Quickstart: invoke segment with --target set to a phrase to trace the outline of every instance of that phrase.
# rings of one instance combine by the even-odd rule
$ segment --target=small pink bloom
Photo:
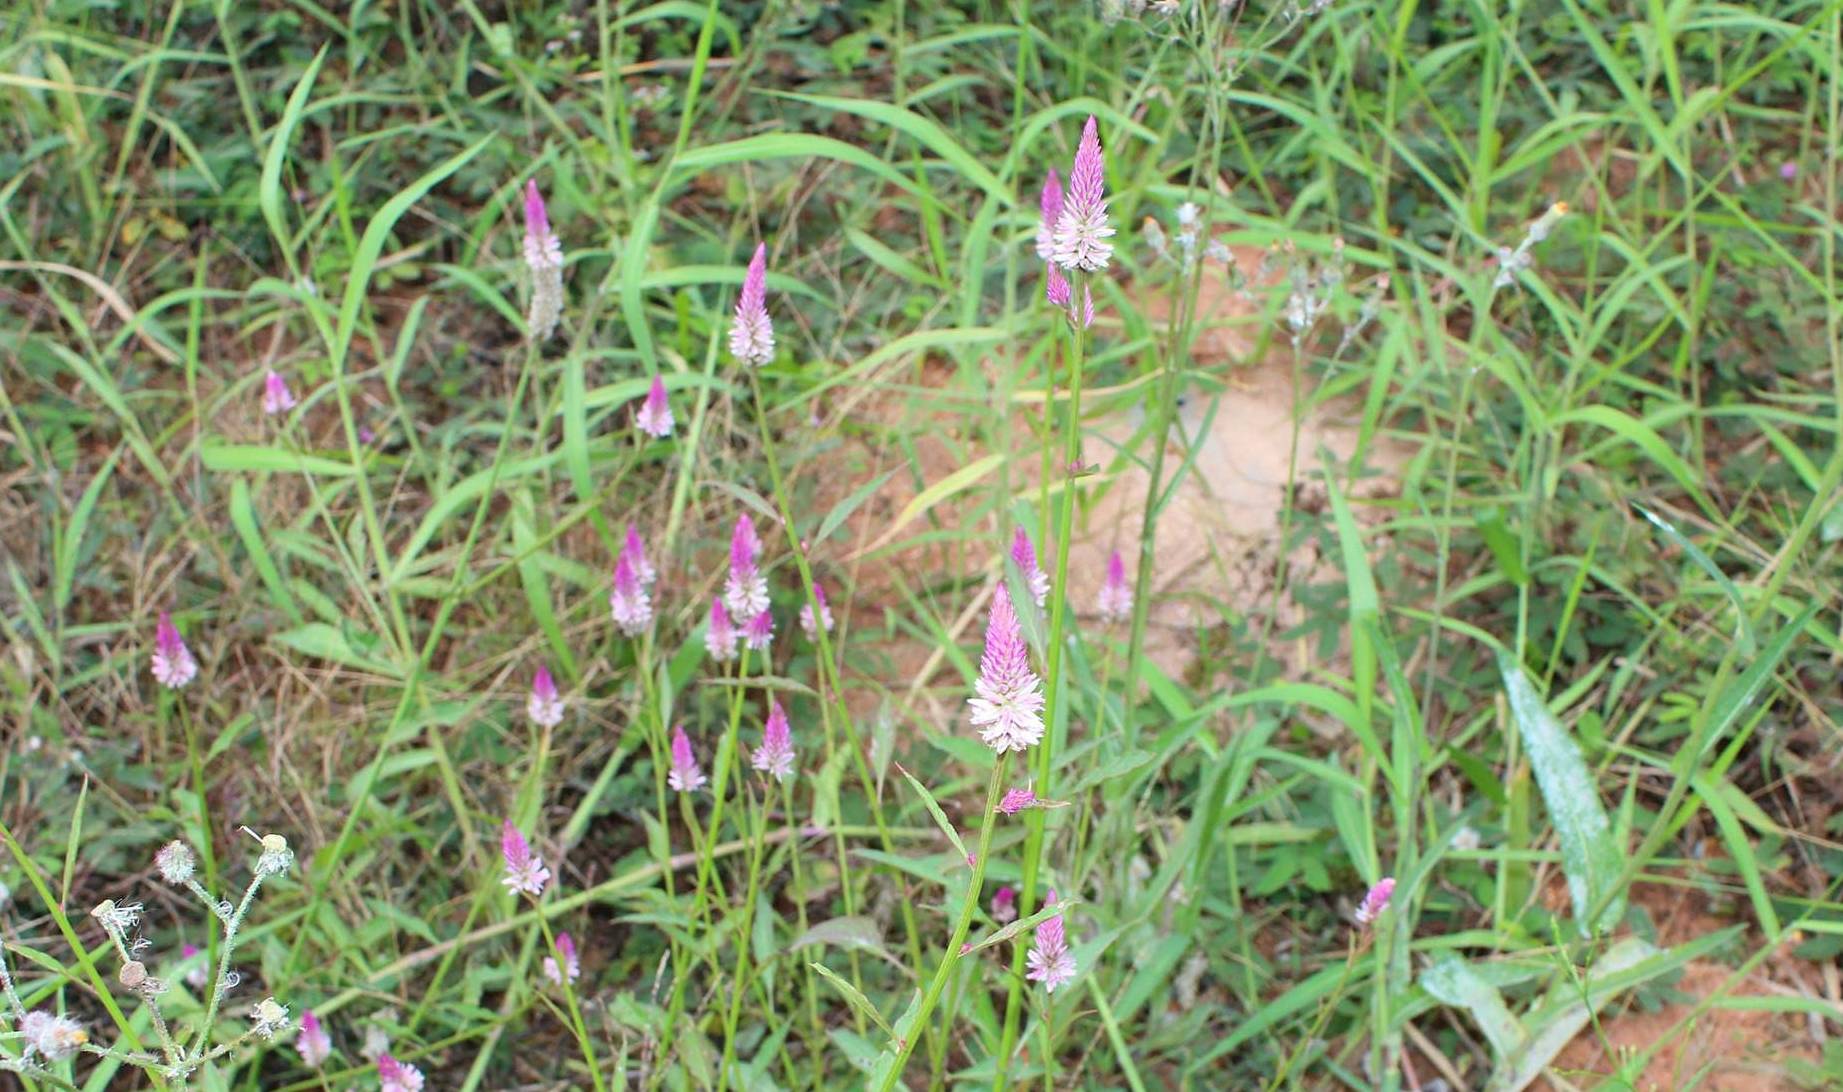
[[[645,631],[653,616],[650,598],[636,571],[634,561],[624,549],[617,561],[613,584],[609,598],[611,618],[627,636],[636,636]]]
[[[563,982],[563,975],[567,974],[569,981],[574,982],[580,978],[580,963],[576,947],[569,933],[560,931],[556,937],[555,944],[557,956],[546,956],[542,965],[542,973],[551,984],[560,986]],[[557,955],[562,958],[562,967],[559,968]]]
[[[424,1085],[424,1077],[420,1070],[414,1065],[396,1060],[386,1051],[377,1059],[377,1069],[380,1082],[380,1092],[422,1092]]]
[[[1066,270],[1104,270],[1112,255],[1112,244],[1106,241],[1115,233],[1108,220],[1104,186],[1104,161],[1095,117],[1090,116],[1084,125],[1070,173],[1068,190],[1051,241],[1051,260]]]
[[[271,416],[287,412],[296,406],[296,400],[283,377],[272,369],[266,372],[262,406],[264,413]]]
[[[1799,167],[1796,161],[1787,161],[1782,163],[1779,169],[1779,175],[1783,181],[1789,182],[1793,181],[1797,178],[1799,171]]]
[[[1017,918],[1016,894],[1015,890],[1009,886],[1001,886],[993,895],[990,912],[994,921],[1001,925],[1007,924]]]
[[[1049,576],[1040,566],[1035,549],[1025,529],[1020,525],[1015,531],[1011,551],[1011,557],[1025,581],[1028,589],[1039,608],[1045,605],[1050,588]]]
[[[1123,558],[1116,549],[1110,555],[1104,583],[1098,598],[1099,611],[1103,620],[1110,622],[1126,620],[1131,617],[1133,606],[1133,590],[1128,582]]]
[[[769,648],[774,632],[772,613],[767,609],[763,609],[746,623],[743,628],[743,640],[749,649],[755,651],[765,651]]]
[[[975,696],[968,701],[972,724],[980,729],[981,738],[997,752],[1020,751],[1041,741],[1044,726],[1041,718],[1044,702],[1040,681],[1030,667],[1027,648],[1007,589],[1001,583],[994,593],[979,676],[975,683]]]
[[[1027,980],[1042,982],[1048,992],[1052,993],[1073,978],[1077,970],[1075,959],[1067,946],[1061,914],[1044,919],[1035,928],[1035,945],[1027,954]],[[1054,905],[1056,901],[1054,890],[1047,893],[1045,907]]]
[[[761,365],[771,362],[774,356],[774,338],[771,320],[765,306],[765,244],[758,244],[747,270],[739,296],[729,341],[730,350],[739,361],[746,364]]]
[[[162,610],[157,621],[155,650],[152,659],[153,674],[158,682],[167,687],[176,689],[184,686],[196,676],[198,670],[197,663],[171,620],[170,613]]]
[[[1038,802],[1033,790],[1029,788],[1013,788],[1006,792],[997,807],[999,812],[1006,815],[1014,815],[1020,811],[1035,806]]]
[[[690,740],[681,725],[675,728],[671,746],[671,761],[667,780],[670,787],[677,792],[692,792],[706,784],[707,780],[695,758]]]
[[[561,268],[562,255],[559,238],[552,232],[545,202],[534,178],[527,181],[524,192],[525,230],[523,249],[526,263],[534,272],[547,267]]]
[[[509,819],[502,824],[502,853],[506,872],[501,881],[512,894],[523,893],[535,897],[540,896],[551,877],[550,871],[544,867],[541,858],[533,854],[526,839]]]
[[[705,645],[708,653],[717,661],[726,661],[734,658],[737,653],[740,636],[720,598],[713,598],[710,609],[705,637]]]
[[[535,674],[527,702],[527,714],[533,722],[546,727],[554,727],[562,721],[564,711],[563,705],[547,665],[540,664]]]
[[[729,573],[726,579],[723,598],[733,621],[740,626],[748,623],[769,607],[769,597],[765,576],[759,571],[758,558],[763,547],[750,517],[745,513],[738,517],[732,536]]]
[[[657,579],[657,570],[648,557],[644,541],[632,523],[627,526],[623,552],[631,557],[635,572],[642,586],[650,589]]]
[[[1054,233],[1062,212],[1064,202],[1060,178],[1055,168],[1050,168],[1040,194],[1040,219],[1036,237],[1036,250],[1040,259],[1046,262],[1052,262],[1054,253]]]
[[[816,641],[820,629],[830,632],[834,625],[834,617],[829,605],[823,586],[815,579],[813,583],[813,597],[819,607],[818,620],[816,625],[812,602],[802,606],[799,616],[799,624],[809,640]]]
[[[1396,881],[1391,877],[1384,877],[1371,887],[1354,913],[1354,920],[1360,926],[1368,926],[1389,906]]]
[[[641,407],[635,412],[635,426],[645,434],[661,439],[671,435],[675,422],[670,407],[666,389],[661,376],[655,375],[648,393]]]
[[[1054,307],[1064,310],[1069,308],[1071,300],[1071,286],[1066,277],[1056,265],[1046,266],[1045,287],[1045,299]]]
[[[752,754],[752,767],[775,778],[784,780],[791,775],[795,756],[791,738],[790,726],[784,710],[778,701],[771,701],[770,712],[764,725],[762,743]]]
[[[330,1055],[332,1048],[329,1035],[313,1012],[307,1011],[302,1014],[299,1030],[294,1045],[305,1064],[317,1068],[324,1064]]]

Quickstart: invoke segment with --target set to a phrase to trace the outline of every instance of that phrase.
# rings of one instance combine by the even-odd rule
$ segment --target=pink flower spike
[[[631,556],[636,574],[642,586],[650,589],[657,579],[657,570],[648,558],[644,541],[634,526],[630,523],[627,527],[623,549],[623,553]]]
[[[1045,605],[1050,588],[1050,580],[1045,571],[1040,567],[1035,549],[1025,529],[1020,525],[1015,531],[1010,555],[1023,577],[1039,609]]]
[[[739,296],[729,341],[730,351],[743,364],[762,365],[771,362],[774,356],[774,338],[771,321],[765,306],[765,244],[758,244],[747,270]]]
[[[690,740],[683,728],[679,726],[675,728],[671,746],[671,758],[667,782],[675,792],[692,792],[704,786],[707,781],[694,756]]]
[[[524,207],[527,239],[543,240],[552,236],[548,218],[546,205],[535,179],[528,179],[524,191]]]
[[[1069,309],[1071,301],[1071,286],[1061,269],[1052,263],[1046,267],[1045,286],[1045,296],[1048,303],[1061,310]]]
[[[317,1068],[324,1064],[332,1052],[330,1037],[315,1014],[309,1010],[302,1014],[298,1033],[295,1042],[295,1047],[305,1064]]]
[[[416,1066],[396,1060],[387,1051],[380,1055],[376,1063],[380,1084],[380,1092],[422,1092],[424,1085],[424,1076]]]
[[[523,241],[523,256],[532,277],[532,291],[527,317],[530,336],[535,341],[547,340],[555,330],[561,317],[563,304],[562,272],[563,256],[560,241],[552,231],[543,199],[534,179],[527,182],[524,194],[526,228]]]
[[[1014,815],[1020,811],[1037,805],[1038,801],[1032,789],[1028,788],[1015,788],[1007,791],[997,806],[999,812],[1006,815]]]
[[[628,636],[637,636],[646,630],[652,619],[653,613],[649,596],[638,575],[633,558],[624,549],[617,562],[612,589],[609,598],[611,616],[618,627]]]
[[[1027,648],[1007,589],[1002,584],[996,589],[990,612],[979,678],[975,682],[976,696],[968,700],[972,724],[980,729],[981,739],[999,753],[1021,751],[1040,742],[1044,728],[1041,715],[1045,703],[1040,681],[1029,666]]]
[[[1391,877],[1384,877],[1371,887],[1354,913],[1354,920],[1358,926],[1368,926],[1378,918],[1389,906],[1396,881]]]
[[[1051,260],[1066,270],[1098,271],[1106,268],[1112,255],[1112,244],[1107,241],[1115,233],[1108,221],[1104,185],[1104,162],[1096,120],[1091,114],[1082,130],[1070,174],[1068,191],[1052,237]]]
[[[1046,262],[1053,262],[1054,246],[1054,233],[1064,206],[1063,194],[1060,177],[1053,166],[1047,174],[1040,195],[1040,220],[1036,237],[1036,250],[1040,259]]]
[[[712,598],[705,638],[706,649],[714,660],[727,661],[736,657],[740,636],[720,598]]]
[[[746,645],[752,651],[765,651],[769,648],[774,632],[773,620],[771,611],[765,608],[744,624],[743,631],[743,638]]]
[[[535,898],[541,895],[551,876],[550,871],[544,867],[541,859],[533,854],[526,839],[509,819],[502,824],[502,854],[506,872],[501,881],[512,894],[525,893]]]
[[[1002,926],[1016,919],[1017,915],[1016,900],[1017,896],[1015,890],[1009,886],[1001,886],[994,894],[990,910],[993,920]]]
[[[527,713],[532,721],[544,727],[554,727],[561,722],[564,713],[563,704],[547,665],[540,664],[534,676],[526,707]]]
[[[790,726],[782,706],[776,701],[771,701],[770,711],[764,725],[762,743],[752,754],[752,767],[777,779],[784,780],[791,775],[795,756],[792,743]]]
[[[1027,953],[1027,979],[1043,983],[1047,992],[1051,993],[1074,978],[1077,968],[1073,954],[1068,950],[1061,914],[1056,914],[1038,923],[1035,932],[1035,946]],[[1052,889],[1045,899],[1045,907],[1055,905],[1056,899]]]
[[[283,377],[272,369],[266,372],[262,409],[265,414],[272,416],[287,412],[296,406],[296,400]]]
[[[1103,620],[1108,622],[1123,621],[1131,617],[1133,606],[1133,590],[1127,580],[1124,562],[1120,553],[1116,550],[1111,553],[1107,567],[1105,580],[1098,598],[1099,611]]]
[[[644,402],[635,415],[635,425],[641,432],[658,439],[663,439],[671,435],[675,422],[670,407],[666,389],[661,376],[655,375]]]
[[[561,986],[566,973],[569,981],[574,982],[580,978],[580,963],[576,947],[569,933],[560,931],[555,938],[556,956],[546,956],[542,965],[542,973],[551,984]],[[563,967],[559,968],[558,959],[560,955]]]
[[[834,617],[829,605],[823,585],[814,579],[813,586],[813,596],[818,605],[818,614],[816,623],[812,602],[802,606],[799,616],[799,624],[809,640],[816,641],[820,630],[831,631],[834,625]]]
[[[162,610],[157,621],[155,650],[152,659],[153,674],[158,682],[169,688],[176,689],[184,686],[197,676],[197,663],[171,620],[170,613]]]
[[[766,581],[756,562],[763,547],[749,516],[745,513],[738,517],[733,533],[730,551],[730,568],[724,590],[724,602],[730,612],[731,620],[743,627],[769,607],[769,597]]]

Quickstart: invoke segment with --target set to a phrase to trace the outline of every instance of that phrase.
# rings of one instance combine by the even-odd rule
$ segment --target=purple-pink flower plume
[[[771,320],[765,307],[765,263],[766,255],[765,244],[759,244],[749,264],[739,296],[729,340],[730,351],[739,361],[746,364],[761,365],[771,362],[774,356],[774,338]]]
[[[768,650],[774,633],[774,625],[771,611],[765,608],[743,624],[742,633],[744,642],[750,650],[759,652]]]
[[[1354,920],[1360,926],[1368,926],[1389,906],[1396,881],[1391,877],[1384,877],[1371,887],[1354,913]]]
[[[708,653],[717,661],[726,661],[734,658],[737,654],[740,635],[723,604],[722,599],[713,597],[705,636],[705,645]]]
[[[535,898],[541,895],[551,876],[540,857],[534,854],[521,831],[508,819],[502,823],[502,854],[505,870],[502,882],[512,894],[524,893]]]
[[[540,664],[534,676],[527,702],[527,714],[533,722],[545,727],[554,727],[562,721],[564,712],[563,704],[547,665]]]
[[[993,595],[979,677],[975,683],[976,696],[968,700],[972,724],[979,728],[982,739],[997,752],[1020,751],[1041,741],[1044,728],[1041,715],[1045,703],[1040,681],[1029,665],[1027,647],[1007,588],[1001,583]]]
[[[556,956],[545,956],[542,966],[542,974],[551,984],[561,986],[566,974],[569,981],[573,982],[580,978],[580,963],[578,953],[572,937],[568,932],[559,931],[555,939]]]
[[[992,899],[990,911],[994,921],[1001,925],[1010,923],[1017,918],[1016,891],[1008,885],[999,887]]]
[[[999,812],[1006,815],[1014,815],[1020,811],[1035,806],[1038,802],[1033,789],[1029,788],[1014,788],[1007,791],[997,806]]]
[[[1035,946],[1027,953],[1027,979],[1043,983],[1047,992],[1052,993],[1073,978],[1077,969],[1075,960],[1067,945],[1061,913],[1044,919],[1035,928]],[[1046,895],[1045,906],[1053,906],[1057,901],[1053,890]]]
[[[285,379],[271,368],[266,374],[262,404],[263,413],[272,416],[287,412],[296,406],[296,400]]]
[[[380,1082],[380,1092],[422,1092],[424,1085],[424,1076],[416,1066],[397,1060],[386,1051],[378,1057],[376,1065]]]
[[[1047,174],[1040,195],[1040,219],[1036,237],[1036,250],[1039,258],[1047,263],[1053,262],[1054,250],[1054,234],[1064,206],[1063,192],[1058,172],[1052,167]]]
[[[633,558],[624,549],[617,560],[609,602],[611,615],[617,626],[628,636],[636,636],[645,631],[651,621],[653,612],[649,596],[638,575]]]
[[[1045,299],[1053,306],[1061,310],[1068,310],[1071,302],[1071,285],[1060,268],[1052,264],[1046,267],[1045,288]]]
[[[171,620],[170,613],[162,610],[157,621],[155,650],[152,657],[152,669],[156,680],[166,687],[176,689],[184,686],[196,676],[198,669],[196,661]]]
[[[1109,622],[1122,621],[1130,618],[1133,607],[1133,590],[1128,581],[1122,555],[1116,550],[1111,553],[1107,566],[1104,582],[1098,597],[1098,607],[1102,619]]]
[[[295,1041],[295,1048],[305,1064],[318,1069],[329,1057],[332,1051],[330,1037],[313,1011],[305,1011],[301,1016],[299,1028]]]
[[[545,204],[536,182],[533,178],[527,182],[524,194],[525,218],[526,223],[523,244],[524,259],[532,276],[532,291],[527,318],[530,338],[535,341],[547,340],[555,330],[562,313],[563,301],[562,276],[563,255],[559,238],[552,232]]]
[[[1020,526],[1015,530],[1011,551],[1011,557],[1022,575],[1033,598],[1039,608],[1045,605],[1050,588],[1050,580],[1047,574],[1041,567],[1033,544],[1024,528]]]
[[[753,768],[775,778],[784,780],[791,775],[795,756],[792,743],[790,726],[784,710],[778,701],[771,701],[769,714],[764,725],[762,743],[753,751],[751,763]]]
[[[692,792],[704,786],[707,780],[700,767],[692,750],[691,741],[681,725],[674,729],[671,745],[670,767],[667,780],[670,787],[677,792]]]
[[[813,583],[813,598],[819,607],[816,620],[812,602],[802,605],[799,615],[799,625],[809,640],[816,641],[820,630],[831,631],[835,621],[823,586],[815,579]]]
[[[675,423],[662,377],[655,375],[643,403],[635,414],[635,425],[639,431],[655,438],[662,439],[671,436]]]
[[[730,567],[724,590],[724,602],[730,612],[732,621],[742,627],[769,608],[769,596],[765,578],[758,568],[758,557],[762,548],[751,518],[745,513],[738,516],[733,533],[730,554]]]
[[[658,574],[656,569],[649,559],[644,541],[632,523],[627,526],[623,549],[623,553],[631,557],[635,572],[642,586],[650,589],[655,582]]]
[[[1064,269],[1098,271],[1106,268],[1112,255],[1112,244],[1107,241],[1115,233],[1108,220],[1104,184],[1104,162],[1096,118],[1090,115],[1083,128],[1070,172],[1068,190],[1051,241],[1051,260]]]

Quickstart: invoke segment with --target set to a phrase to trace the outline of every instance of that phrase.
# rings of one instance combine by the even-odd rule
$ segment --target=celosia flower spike
[[[764,725],[762,743],[752,754],[752,767],[772,777],[783,780],[792,774],[794,758],[790,726],[784,710],[778,701],[771,701],[770,712]]]
[[[1102,270],[1108,266],[1113,245],[1107,241],[1115,232],[1108,222],[1104,185],[1104,163],[1096,119],[1091,114],[1083,128],[1070,173],[1068,191],[1053,235],[1051,260],[1066,270]]]
[[[1029,666],[1027,648],[1007,589],[1002,584],[996,589],[989,617],[980,674],[975,684],[976,696],[968,700],[973,725],[979,728],[982,739],[997,752],[1020,751],[1039,742],[1043,733],[1041,714],[1044,704],[1040,681]]]
[[[1035,945],[1027,955],[1027,979],[1043,983],[1047,992],[1051,993],[1074,978],[1077,968],[1075,960],[1067,946],[1062,916],[1057,914],[1045,919],[1036,926]],[[1056,899],[1053,889],[1046,897],[1045,906],[1055,905]]]
[[[555,330],[562,313],[563,300],[562,277],[563,256],[560,241],[551,229],[544,201],[535,180],[528,180],[524,194],[526,228],[523,243],[524,258],[532,277],[532,292],[528,314],[529,336],[535,341],[547,340]]]
[[[380,1092],[422,1092],[424,1085],[424,1077],[420,1070],[414,1065],[396,1060],[386,1051],[379,1056],[376,1063],[380,1084]]]
[[[629,636],[636,636],[645,631],[652,618],[652,608],[649,596],[639,577],[633,559],[624,549],[617,561],[612,589],[609,598],[611,616],[618,627]]]
[[[573,982],[580,978],[580,962],[576,947],[569,932],[559,932],[555,939],[556,956],[546,956],[542,964],[542,973],[547,980],[554,985],[562,985],[566,974],[569,981]],[[558,957],[561,957],[562,966],[560,968]]]
[[[774,632],[772,613],[769,609],[764,609],[747,621],[743,627],[743,640],[750,650],[760,652],[765,651],[769,648]]]
[[[541,895],[551,876],[541,859],[533,853],[526,839],[509,819],[502,824],[502,853],[505,871],[502,882],[512,894],[523,893],[535,898]]]
[[[991,905],[991,915],[994,921],[1001,925],[1006,924],[1016,919],[1017,915],[1016,898],[1016,891],[1009,886],[1001,886],[994,894]]]
[[[720,598],[712,598],[705,638],[706,651],[717,661],[728,661],[737,655],[739,634]]]
[[[162,610],[157,621],[155,650],[152,659],[153,674],[158,682],[169,688],[183,687],[196,676],[198,669],[196,661],[171,620],[170,613]]]
[[[648,557],[644,541],[634,526],[629,523],[622,551],[631,557],[635,572],[642,586],[650,589],[657,579],[657,570]]]
[[[1360,926],[1368,926],[1389,906],[1396,881],[1391,877],[1384,877],[1370,888],[1353,915],[1356,923]]]
[[[831,631],[835,621],[823,586],[816,579],[813,583],[813,597],[818,605],[818,614],[816,620],[812,602],[802,606],[799,615],[799,624],[809,640],[816,641],[820,630]]]
[[[999,812],[1006,815],[1013,815],[1038,803],[1033,790],[1029,788],[1014,788],[1007,791],[997,806]]]
[[[655,375],[645,400],[635,415],[635,424],[640,431],[655,438],[662,439],[671,435],[675,422],[670,407],[667,392],[661,377]]]
[[[1103,620],[1110,622],[1125,620],[1131,616],[1133,605],[1133,590],[1128,582],[1122,555],[1116,550],[1111,553],[1108,563],[1104,582],[1098,598],[1099,611]]]
[[[295,1048],[305,1064],[318,1069],[330,1056],[332,1047],[329,1035],[313,1012],[307,1011],[302,1014],[299,1030],[295,1040]]]
[[[774,356],[774,338],[771,320],[765,307],[765,244],[758,244],[747,270],[739,296],[729,342],[732,354],[743,364],[761,365],[771,362]]]
[[[1054,234],[1064,206],[1063,194],[1060,177],[1055,169],[1051,168],[1046,176],[1040,195],[1040,219],[1036,237],[1036,250],[1039,258],[1047,263],[1054,260]]]
[[[264,413],[272,416],[287,412],[296,406],[296,400],[285,379],[271,368],[266,374],[262,407]]]
[[[675,728],[671,744],[670,769],[668,773],[668,785],[676,792],[691,792],[701,788],[707,780],[700,768],[693,753],[690,739],[681,726]]]
[[[1046,267],[1045,290],[1045,298],[1052,306],[1065,311],[1071,306],[1071,285],[1060,268],[1052,264]]]
[[[724,588],[724,602],[737,626],[746,626],[769,607],[769,596],[765,578],[759,570],[757,560],[762,546],[749,516],[745,513],[738,518],[732,537],[729,572]]]
[[[563,718],[563,704],[547,665],[540,664],[534,676],[527,702],[527,714],[533,722],[545,727],[555,727]]]
[[[1020,525],[1015,531],[1010,555],[1024,578],[1026,585],[1038,607],[1045,605],[1050,588],[1049,576],[1040,566],[1034,546],[1024,528]]]

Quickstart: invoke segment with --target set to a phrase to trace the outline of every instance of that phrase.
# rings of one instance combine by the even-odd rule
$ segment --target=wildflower
[[[286,1006],[279,1003],[271,996],[257,1004],[251,1015],[253,1023],[252,1032],[266,1040],[272,1039],[276,1031],[287,1027],[289,1020]]]
[[[173,840],[157,852],[155,860],[156,868],[167,883],[174,885],[183,885],[194,876],[196,865],[196,859],[191,849],[183,841]]]
[[[742,363],[760,365],[770,363],[774,356],[774,339],[771,320],[765,306],[765,244],[759,243],[747,269],[739,296],[729,342],[732,354]]]
[[[1047,992],[1052,993],[1073,978],[1077,969],[1073,954],[1067,949],[1062,916],[1058,914],[1045,919],[1035,927],[1035,946],[1026,954],[1027,980],[1042,982]],[[1055,905],[1056,899],[1053,889],[1046,897],[1045,906]]]
[[[746,622],[742,629],[743,639],[747,647],[753,651],[767,651],[773,637],[774,629],[772,614],[768,609],[764,609]]]
[[[377,1069],[380,1082],[380,1092],[422,1092],[424,1085],[424,1077],[420,1070],[414,1065],[396,1060],[386,1051],[377,1058]]]
[[[1104,163],[1096,119],[1090,115],[1082,131],[1070,174],[1068,192],[1053,234],[1051,260],[1066,270],[1103,270],[1108,266],[1113,245],[1106,240],[1115,233],[1108,222],[1104,186]]]
[[[197,663],[171,620],[169,612],[161,611],[157,624],[156,645],[152,660],[154,677],[165,687],[177,689],[189,683],[197,674]]]
[[[283,377],[272,369],[266,372],[262,408],[264,413],[271,416],[286,412],[294,408],[296,404],[296,400]]]
[[[1781,179],[1786,182],[1791,182],[1796,180],[1799,172],[1799,166],[1797,162],[1789,160],[1781,164],[1778,172]]]
[[[560,241],[551,230],[544,201],[534,180],[528,180],[525,190],[525,232],[523,246],[524,257],[532,277],[532,293],[528,314],[528,327],[531,340],[542,342],[553,334],[561,317],[563,304],[562,273],[563,256]]]
[[[791,775],[795,756],[792,744],[790,727],[786,714],[778,701],[771,701],[770,711],[763,728],[762,744],[752,753],[752,767],[777,779],[784,779]]]
[[[612,618],[622,632],[630,636],[637,636],[646,629],[652,618],[652,608],[649,596],[635,569],[634,560],[624,549],[617,561],[609,603]]]
[[[1032,788],[1015,788],[1007,791],[997,806],[999,812],[1006,815],[1013,815],[1022,810],[1036,805],[1038,801]]]
[[[261,877],[273,876],[287,871],[294,863],[294,855],[285,837],[278,834],[256,835],[247,828],[243,828],[259,841],[261,848],[254,870]]]
[[[809,640],[816,641],[820,629],[830,632],[834,625],[834,618],[823,587],[816,579],[813,583],[813,598],[818,608],[817,619],[814,612],[813,603],[803,605],[799,614],[799,624]]]
[[[564,712],[563,704],[547,665],[540,664],[534,676],[527,702],[526,711],[533,722],[545,727],[554,727],[562,721]]]
[[[27,1056],[38,1054],[48,1061],[56,1062],[69,1058],[88,1041],[87,1033],[78,1022],[69,1017],[41,1010],[25,1013],[18,1028],[25,1042],[23,1053]]]
[[[674,791],[691,792],[703,787],[707,780],[700,768],[693,753],[690,740],[683,727],[675,727],[671,747],[670,769],[668,775],[668,784]]]
[[[307,1011],[302,1014],[299,1030],[295,1040],[295,1048],[306,1065],[317,1068],[327,1060],[332,1049],[329,1035],[313,1012]]]
[[[1084,330],[1091,328],[1095,318],[1095,310],[1092,295],[1089,286],[1083,285],[1083,305],[1081,319],[1081,325]]]
[[[572,938],[568,932],[559,932],[556,937],[555,944],[557,956],[561,957],[562,968],[560,970],[558,957],[546,956],[541,967],[544,977],[554,985],[562,986],[565,973],[569,981],[574,982],[580,978],[580,964],[578,954]]]
[[[712,598],[705,638],[705,645],[708,653],[717,661],[726,661],[735,658],[738,649],[739,634],[720,598]]]
[[[1045,298],[1052,306],[1066,310],[1071,303],[1071,286],[1059,267],[1053,264],[1046,267],[1045,286]]]
[[[1040,567],[1034,547],[1025,529],[1020,525],[1014,532],[1011,555],[1038,607],[1044,607],[1050,588],[1050,581],[1046,572]]]
[[[195,989],[203,987],[207,980],[207,972],[204,965],[204,961],[200,961],[185,972],[185,980],[188,985]],[[182,961],[190,961],[201,954],[201,950],[196,946],[188,943],[183,945],[181,951]]]
[[[768,608],[769,597],[765,578],[759,570],[757,561],[762,545],[749,516],[745,513],[739,516],[733,532],[730,553],[730,570],[725,584],[724,601],[730,612],[732,620],[741,625],[753,619]]]
[[[1036,251],[1040,259],[1048,263],[1054,262],[1054,234],[1064,206],[1063,193],[1059,173],[1052,167],[1046,176],[1040,196],[1040,219],[1036,237]]]
[[[550,871],[544,867],[541,858],[533,854],[527,840],[509,819],[502,824],[502,854],[504,861],[505,873],[501,881],[512,894],[523,893],[535,897],[540,896],[551,877]]]
[[[1024,749],[1039,742],[1043,733],[1041,714],[1044,704],[1039,680],[1029,666],[1027,650],[1008,590],[1001,584],[996,590],[989,617],[980,674],[975,684],[976,696],[968,700],[972,723],[979,728],[982,739],[998,753]]]
[[[1396,881],[1391,877],[1385,877],[1370,887],[1353,916],[1357,925],[1366,926],[1373,922],[1389,906]]]
[[[1017,918],[1016,891],[1007,885],[1001,887],[995,892],[991,903],[990,912],[994,921],[1001,925],[1007,924]]]
[[[632,557],[635,571],[641,585],[649,590],[655,582],[658,574],[655,567],[648,558],[644,541],[634,526],[628,524],[622,552]]]
[[[1103,621],[1122,621],[1130,617],[1133,609],[1133,591],[1127,580],[1124,562],[1119,552],[1115,550],[1111,554],[1107,566],[1105,580],[1099,595],[1098,606]]]
[[[662,378],[655,375],[648,393],[642,405],[635,415],[635,424],[640,431],[655,438],[663,439],[671,434],[675,424]]]

